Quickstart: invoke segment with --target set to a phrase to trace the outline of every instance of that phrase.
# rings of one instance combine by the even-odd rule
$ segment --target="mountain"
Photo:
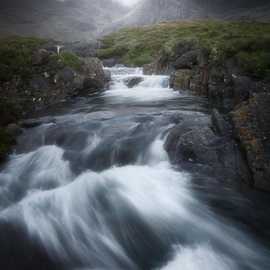
[[[8,1],[0,1],[0,36],[7,35],[31,35],[68,41],[84,40],[88,40],[96,36],[104,27],[123,14],[127,12],[127,8],[121,5],[117,2],[113,0],[59,0],[10,0]]]
[[[200,19],[212,18],[219,19],[231,19],[236,20],[240,19],[259,20],[270,20],[270,6],[268,0],[259,0],[255,1],[247,0],[236,0],[232,1],[226,0],[142,0],[129,14],[115,24],[115,28],[125,25],[129,26],[134,25],[142,25],[151,24],[163,21],[181,20]]]

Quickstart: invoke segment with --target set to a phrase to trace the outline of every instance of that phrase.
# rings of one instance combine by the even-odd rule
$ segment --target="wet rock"
[[[124,80],[125,85],[129,88],[132,88],[136,86],[143,81],[143,78],[141,77],[131,77]]]
[[[104,71],[102,63],[98,58],[84,58],[83,61],[84,65],[82,66],[83,72],[86,76],[83,84],[84,90],[88,89],[91,90],[101,90],[105,87],[107,80],[108,82],[108,77]]]
[[[269,93],[260,93],[251,98],[233,111],[232,116],[236,138],[240,141],[241,145],[245,152],[247,160],[253,174],[253,183],[255,188],[270,191],[270,106],[269,108],[270,101],[270,97]]]
[[[232,134],[232,128],[228,121],[226,121],[224,117],[219,113],[217,109],[213,109],[211,116],[212,123],[215,133],[221,136],[228,136]]]
[[[106,78],[104,78],[106,82],[110,82],[112,78],[111,76],[111,72],[110,71],[105,69],[104,71],[105,77]]]
[[[204,173],[214,176],[219,179],[225,180],[230,182],[241,180],[249,182],[251,177],[247,166],[237,144],[231,139],[227,137],[222,137],[215,134],[211,127],[203,124],[195,126],[187,123],[182,123],[171,130],[168,136],[165,144],[165,148],[172,162],[173,163],[188,171]]]

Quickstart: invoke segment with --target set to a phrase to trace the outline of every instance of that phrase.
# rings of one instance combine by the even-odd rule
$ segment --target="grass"
[[[11,79],[15,74],[23,78],[27,78],[31,75],[32,69],[32,55],[33,51],[45,43],[45,40],[37,38],[31,37],[10,37],[8,38],[0,39],[0,81],[7,81]]]
[[[48,40],[32,37],[10,37],[8,38],[0,39],[0,82],[10,81],[14,76],[18,76],[25,81],[31,77],[31,75],[37,72],[36,68],[33,65],[32,60],[34,51],[42,47],[42,45],[46,44]],[[75,70],[79,70],[81,66],[81,61],[79,57],[72,53],[68,52],[62,52],[59,56],[55,55],[51,57],[50,62],[52,69],[57,69],[63,66],[68,66],[75,69]]]
[[[206,21],[180,22],[173,22],[163,23],[151,26],[123,29],[118,32],[109,35],[103,38],[103,48],[98,51],[98,56],[103,59],[114,57],[120,58],[124,64],[132,66],[141,66],[151,62],[159,55],[161,51],[171,57],[173,57],[176,45],[180,43],[191,43],[193,47],[206,48],[209,52],[212,60],[221,61],[229,57],[235,57],[244,70],[258,77],[262,77],[269,76],[270,72],[270,24],[266,23],[248,22],[233,22],[211,21]]]
[[[66,66],[68,66],[76,70],[80,70],[82,63],[79,57],[76,55],[70,52],[62,52],[59,57],[60,61]]]

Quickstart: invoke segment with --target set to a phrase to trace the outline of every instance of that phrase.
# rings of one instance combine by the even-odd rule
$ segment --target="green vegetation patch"
[[[165,52],[169,57],[173,57],[176,46],[180,43],[191,43],[193,47],[204,48],[208,50],[212,59],[216,61],[221,61],[229,57],[235,57],[244,70],[258,77],[262,77],[269,76],[270,64],[269,56],[270,52],[270,23],[248,22],[235,22],[213,21],[204,20],[206,21],[180,22],[171,22],[158,24],[153,26],[149,26],[126,29],[123,29],[118,32],[109,35],[103,38],[103,48],[98,51],[98,56],[103,59],[114,57],[120,58],[123,63],[132,66],[140,66],[151,62],[159,55],[161,51]]]
[[[37,38],[31,37],[11,37],[9,38],[0,39],[0,81],[7,81],[11,79],[15,75],[21,76],[23,79],[27,78],[31,75],[32,67],[32,57],[33,51],[45,43],[45,40]]]
[[[82,66],[82,62],[78,56],[70,52],[62,52],[59,57],[60,61],[66,66],[68,66],[75,69],[76,70],[80,70],[81,66]]]

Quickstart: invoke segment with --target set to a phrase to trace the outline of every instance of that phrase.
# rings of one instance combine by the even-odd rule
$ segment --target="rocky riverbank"
[[[103,47],[98,54],[107,61],[118,61],[131,65],[144,65],[144,74],[170,74],[170,86],[178,91],[187,91],[197,95],[207,96],[212,110],[212,124],[202,127],[196,123],[192,125],[181,125],[173,129],[167,140],[166,147],[171,159],[174,163],[188,166],[195,160],[210,172],[215,168],[213,173],[227,179],[242,180],[254,187],[261,190],[270,191],[270,71],[270,24],[256,23],[243,23],[215,22],[203,21],[205,22],[179,23],[164,23],[154,26],[122,30],[105,38],[103,42]]]
[[[0,40],[0,116],[0,159],[4,158],[15,140],[16,135],[20,132],[19,120],[31,117],[37,112],[55,104],[62,102],[79,95],[88,95],[105,88],[110,79],[110,74],[103,70],[102,62],[97,58],[93,57],[93,45],[88,45],[81,46],[77,44],[59,44],[57,41],[34,38],[11,37]]]
[[[185,90],[190,91],[196,95],[203,95],[208,97],[210,105],[213,110],[213,125],[215,129],[224,130],[222,136],[231,136],[239,145],[246,160],[252,176],[251,182],[246,172],[243,179],[256,188],[270,191],[270,161],[269,157],[270,153],[270,82],[267,76],[257,76],[254,70],[246,71],[237,60],[235,56],[225,57],[222,61],[213,59],[210,53],[203,48],[195,47],[187,43],[179,43],[177,50],[174,57],[166,60],[166,56],[162,55],[153,63],[145,66],[145,73],[170,73],[170,84],[173,89],[181,91]],[[211,156],[211,150],[205,149],[203,156]],[[202,131],[201,129],[194,133],[198,136]],[[215,167],[213,160],[207,162]],[[241,170],[236,168],[235,172],[241,174]],[[199,151],[198,147],[190,152],[194,152]],[[220,157],[224,158],[225,153],[223,152]],[[231,156],[237,157],[239,154]]]

